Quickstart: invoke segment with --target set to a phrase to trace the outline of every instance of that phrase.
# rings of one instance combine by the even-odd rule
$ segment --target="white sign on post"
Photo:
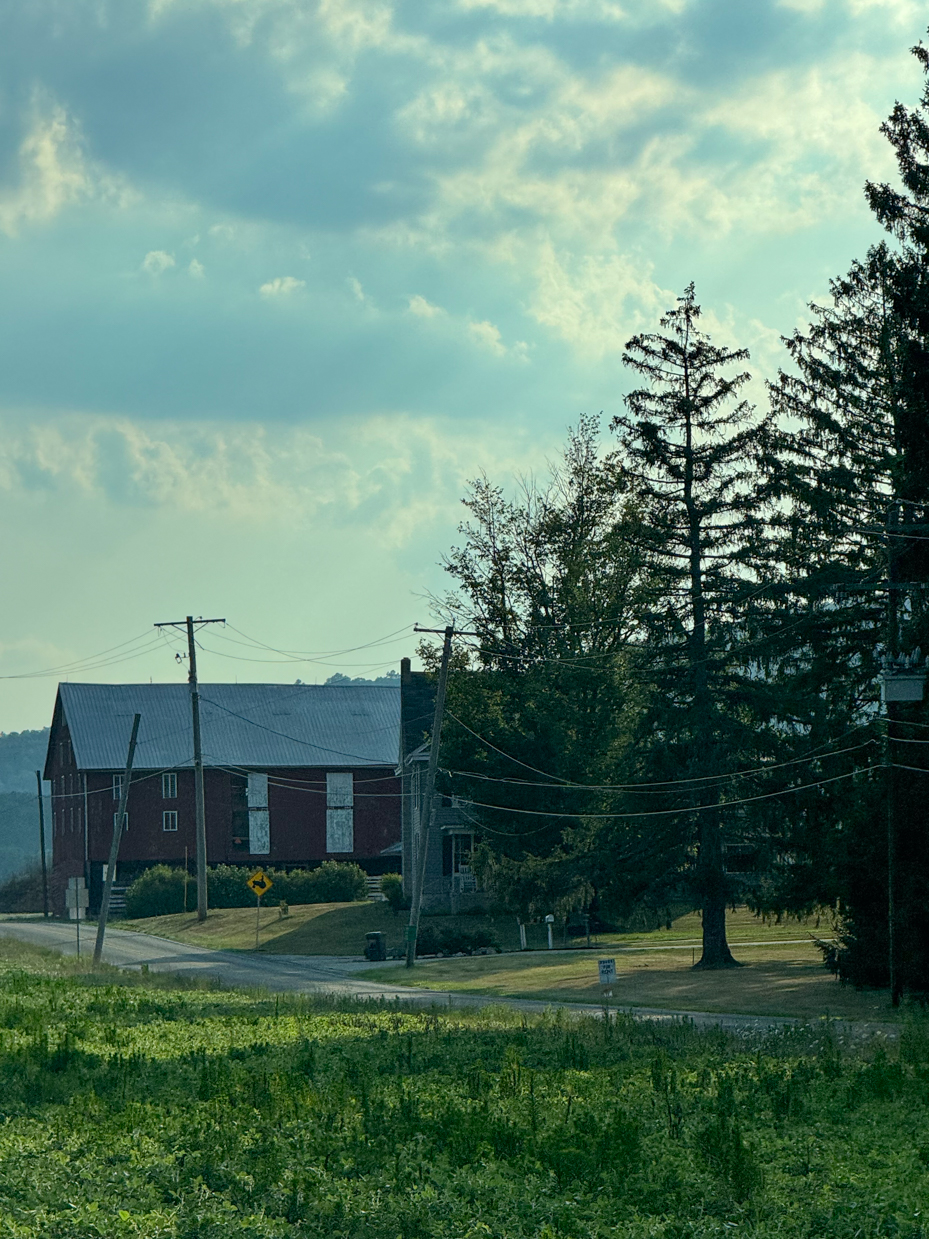
[[[611,986],[615,983],[617,975],[615,958],[603,959],[598,960],[599,980],[600,985],[605,987]]]
[[[84,919],[89,905],[89,893],[83,877],[70,878],[66,894],[66,907],[69,912],[70,919],[75,920]]]

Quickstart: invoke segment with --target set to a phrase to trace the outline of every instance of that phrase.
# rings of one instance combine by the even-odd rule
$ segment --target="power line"
[[[855,775],[872,771],[873,767],[866,767],[860,770],[853,770],[830,778],[777,791],[729,801],[721,801],[714,804],[687,806],[675,809],[616,813],[590,813],[582,811],[575,813],[562,813],[549,811],[525,809],[491,804],[472,800],[467,802],[474,806],[502,812],[551,818],[576,820],[580,818],[607,819],[624,819],[649,818],[702,812],[710,810],[721,810],[791,794],[795,792],[824,786]]]
[[[484,745],[516,764],[552,780],[552,784],[526,783],[530,786],[544,787],[549,786],[568,789],[578,788],[593,790],[619,791],[655,787],[669,787],[724,780],[747,776],[844,753],[866,747],[874,741],[868,740],[859,745],[823,754],[814,751],[806,756],[775,765],[760,767],[750,770],[719,775],[701,776],[678,780],[619,785],[586,785],[567,780],[530,765],[507,753],[482,736],[449,711],[449,716]],[[469,772],[446,771],[446,773],[468,777],[483,778],[487,781],[502,782],[512,781]],[[844,734],[851,735],[863,728],[857,727]],[[511,780],[518,785],[521,781]]]
[[[75,675],[133,659],[156,648],[158,642],[152,640],[151,633],[146,632],[118,645],[86,658],[40,670],[0,676],[0,680],[13,680],[31,678],[41,678],[54,675],[63,676]],[[130,652],[125,648],[143,640],[145,644],[136,650]],[[106,658],[110,654],[114,654],[118,651],[126,651],[113,658]]]
[[[255,638],[249,636],[230,623],[225,626],[237,633],[253,646],[270,652],[279,654],[292,661],[314,661],[321,658],[334,657],[371,648],[380,644],[385,644],[395,639],[399,640],[402,633],[406,635],[413,626],[408,624],[382,637],[378,637],[373,641],[342,649],[323,651],[288,651],[271,646]],[[216,633],[223,640],[232,641],[232,639]]]
[[[707,776],[699,776],[676,780],[614,785],[600,785],[565,782],[557,786],[558,790],[611,792],[649,790],[690,785],[700,783],[729,780],[767,773],[771,771],[858,751],[873,744],[875,740],[869,739],[860,744],[820,754],[815,753],[787,761],[755,768],[751,770]],[[509,779],[473,772],[445,769],[443,773],[455,777],[473,778],[482,781],[515,786],[553,789],[553,785],[524,780]],[[929,741],[910,741],[910,743],[929,743]]]
[[[210,705],[259,729],[289,740],[299,745],[319,751],[350,758],[366,765],[391,764],[373,761],[370,755],[366,757],[333,749],[304,740],[267,726],[227,708],[208,698],[202,697],[203,702]]]

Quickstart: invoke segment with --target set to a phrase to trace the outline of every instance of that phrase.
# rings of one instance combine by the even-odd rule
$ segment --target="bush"
[[[487,949],[500,950],[499,946],[485,930],[470,931],[452,928],[445,928],[437,930],[432,926],[426,926],[418,933],[416,955],[438,955],[449,956],[461,953],[472,955],[476,950]]]
[[[184,870],[163,865],[157,865],[148,869],[131,883],[126,892],[126,916],[135,919],[184,912]],[[196,904],[196,893],[188,890],[188,900]],[[189,885],[195,886],[193,879],[188,878]]]
[[[410,907],[410,902],[405,898],[403,890],[403,880],[401,875],[397,873],[388,873],[382,876],[380,884],[381,892],[385,897],[395,916],[401,911]]]
[[[326,861],[313,870],[270,871],[269,875],[275,883],[275,893],[290,904],[334,902],[351,902],[365,899],[367,895],[367,874],[356,864],[331,861]]]
[[[249,868],[225,865],[219,865],[208,869],[208,901],[210,907],[219,908],[253,907],[256,901],[254,895],[245,883],[256,868]],[[276,875],[269,874],[274,881]]]
[[[36,867],[8,878],[0,886],[0,912],[5,913],[28,912],[43,912],[43,895],[41,866]],[[54,910],[52,906],[53,892],[49,890],[50,912]]]
[[[269,869],[274,899],[289,905],[310,903],[349,902],[366,898],[367,884],[365,872],[356,864],[327,861],[315,869],[286,872]],[[126,915],[133,919],[184,912],[183,894],[184,870],[157,865],[146,871],[129,886],[126,895]],[[254,907],[256,898],[246,884],[254,868],[219,865],[210,869],[208,875],[208,900],[211,908]],[[195,906],[195,890],[188,893],[188,911]],[[189,878],[190,886],[195,887],[195,879]]]

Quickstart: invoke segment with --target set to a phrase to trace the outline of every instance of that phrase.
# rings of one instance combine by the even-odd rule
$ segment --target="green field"
[[[407,914],[394,915],[385,902],[368,902],[299,905],[291,908],[289,918],[281,919],[275,906],[261,910],[260,948],[269,953],[337,955],[362,955],[366,931],[384,931],[389,947],[399,949],[404,945]],[[213,909],[203,924],[192,914],[178,914],[118,922],[122,927],[217,949],[255,950],[256,912],[254,908]],[[801,940],[809,942],[811,934],[828,934],[828,927],[815,921],[765,922],[742,907],[729,915],[730,942]],[[698,950],[701,930],[699,914],[692,913],[674,920],[672,929],[624,934],[614,933],[594,935],[592,945],[596,948],[629,945],[691,945]],[[488,931],[505,952],[519,949],[518,925],[514,916],[462,916],[423,917],[423,926]],[[545,925],[533,924],[526,927],[529,946],[539,951],[547,946]],[[586,945],[583,939],[566,939],[572,950]],[[555,948],[560,949],[566,944],[560,931],[555,933]]]
[[[18,1239],[302,1239],[702,1239],[733,1234],[766,1239],[922,1239],[929,1208],[929,1033],[925,1021],[907,1024],[899,1041],[845,1044],[824,1024],[780,1034],[731,1036],[675,1025],[505,1010],[426,1012],[172,987],[170,977],[89,976],[81,963],[6,940],[0,946],[0,1236]]]

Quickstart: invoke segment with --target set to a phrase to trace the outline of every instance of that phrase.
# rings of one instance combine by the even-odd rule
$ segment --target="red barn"
[[[400,746],[400,688],[388,685],[219,685],[200,686],[208,863],[247,866],[312,867],[327,859],[356,862],[372,876],[400,868],[401,784],[396,772]],[[67,878],[84,875],[91,892],[91,907],[97,906],[108,856],[133,716],[139,712],[141,721],[128,805],[128,827],[121,840],[116,879],[123,886],[152,864],[192,865],[195,857],[195,811],[190,693],[186,684],[99,685],[59,684],[44,774],[52,787],[53,868],[56,909],[63,906]]]

